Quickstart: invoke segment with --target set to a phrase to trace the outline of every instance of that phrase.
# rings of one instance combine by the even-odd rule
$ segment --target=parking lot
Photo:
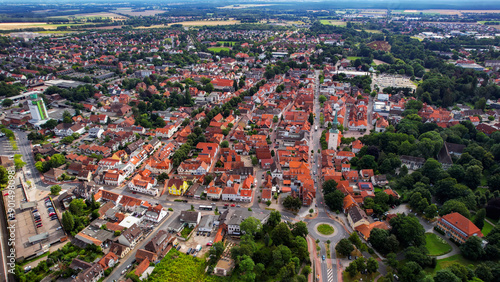
[[[39,228],[39,233],[48,232],[49,236],[47,242],[47,243],[52,244],[59,242],[62,237],[65,237],[65,233],[62,229],[59,219],[51,220],[51,216],[50,218],[48,208],[45,204],[45,200],[39,200],[37,207],[39,214],[40,212],[41,221],[43,226]]]
[[[213,229],[208,236],[208,232],[200,232],[197,236],[198,230],[195,230],[189,240],[185,242],[179,241],[181,246],[182,246],[180,250],[179,251],[183,252],[187,252],[189,248],[193,248],[193,249],[197,247],[197,245],[201,245],[201,249],[202,250],[197,253],[195,252],[196,256],[198,257],[202,257],[209,250],[210,246],[207,246],[207,243],[212,242],[212,244],[216,234],[217,229]]]

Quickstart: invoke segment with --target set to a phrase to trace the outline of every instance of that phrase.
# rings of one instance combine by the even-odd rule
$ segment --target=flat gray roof
[[[48,239],[49,233],[47,232],[43,232],[45,233],[41,233],[34,236],[29,237],[28,240],[31,243],[35,243],[42,240]]]

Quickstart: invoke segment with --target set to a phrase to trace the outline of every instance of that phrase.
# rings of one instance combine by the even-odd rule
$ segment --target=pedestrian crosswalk
[[[334,281],[334,272],[332,268],[330,267],[328,268],[327,269],[327,280],[328,282],[333,281]]]

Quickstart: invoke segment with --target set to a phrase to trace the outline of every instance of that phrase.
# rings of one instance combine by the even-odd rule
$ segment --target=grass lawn
[[[320,224],[317,229],[319,233],[320,233],[324,235],[330,235],[334,233],[334,229],[331,225],[327,224]]]
[[[426,238],[426,247],[429,251],[429,255],[434,256],[442,255],[447,253],[451,251],[452,247],[445,241],[434,233],[427,233],[425,234]]]
[[[343,281],[372,281],[381,273],[377,272],[375,273],[362,275],[361,273],[358,273],[356,276],[352,277],[346,272],[344,271],[342,274]]]
[[[457,254],[444,259],[439,260],[437,261],[437,265],[435,269],[426,268],[425,270],[428,274],[432,274],[433,275],[438,271],[442,269],[444,269],[455,263],[458,263],[467,266],[472,264],[474,266],[478,263],[464,258],[461,254]]]
[[[380,192],[384,190],[383,189],[379,187],[375,187],[374,190],[375,194],[376,192]]]
[[[481,231],[482,232],[484,236],[488,235],[493,228],[494,226],[489,223],[486,221],[484,221],[484,225]]]
[[[227,47],[211,47],[209,48],[208,49],[208,50],[216,52],[219,52],[223,50],[228,51],[231,49]]]
[[[352,56],[348,56],[347,59],[351,61],[353,61],[357,59],[360,59],[362,57]]]

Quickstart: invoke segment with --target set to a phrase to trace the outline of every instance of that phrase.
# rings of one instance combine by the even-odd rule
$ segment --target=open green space
[[[210,51],[219,52],[225,50],[225,51],[229,51],[231,49],[227,47],[211,47],[207,49]]]
[[[461,264],[465,266],[473,265],[475,269],[476,262],[466,259],[460,254],[457,254],[444,259],[438,260],[437,259],[437,264],[435,269],[426,268],[425,271],[426,273],[434,275],[436,272],[442,269],[448,268],[450,266],[455,263]]]
[[[183,238],[187,238],[190,233],[192,232],[193,228],[186,227],[181,231],[181,235]]]
[[[150,275],[148,281],[152,282],[159,281],[225,281],[225,279],[217,276],[211,276],[206,274],[205,271],[206,264],[204,260],[180,252],[173,248],[172,248],[166,256],[161,261]]]
[[[330,235],[334,233],[334,229],[331,225],[327,224],[320,224],[317,228],[318,232],[324,235]]]
[[[490,224],[490,223],[485,220],[484,223],[484,225],[481,231],[485,237],[487,235],[490,233],[494,226]]]
[[[339,20],[320,20],[320,23],[324,25],[330,25],[343,26],[347,25],[347,23]]]
[[[429,255],[433,256],[437,256],[445,254],[451,251],[452,247],[443,239],[437,235],[433,233],[427,233],[425,234],[426,238],[426,247],[429,251]]]

